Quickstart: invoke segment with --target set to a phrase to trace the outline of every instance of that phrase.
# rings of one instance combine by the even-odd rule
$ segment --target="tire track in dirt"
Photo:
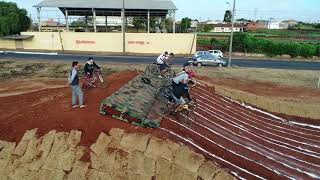
[[[188,127],[178,122],[177,118],[170,117],[164,118],[161,125],[162,129],[171,133],[190,145],[202,151],[222,166],[230,169],[236,175],[240,178],[253,179],[309,179],[320,178],[320,137],[319,135],[320,131],[310,128],[292,126],[282,119],[267,113],[244,106],[211,91],[208,87],[201,86],[192,90],[197,92],[192,95],[198,100],[198,108],[190,120],[193,127]]]
[[[240,113],[243,117],[247,117],[253,120],[263,124],[265,126],[269,126],[272,128],[276,128],[280,130],[280,131],[285,130],[293,134],[299,134],[303,136],[305,135],[310,136],[311,139],[317,139],[319,142],[320,140],[319,130],[314,130],[312,129],[293,126],[288,126],[284,119],[279,118],[274,116],[273,118],[269,115],[260,112],[254,111],[244,106],[237,102],[224,97],[218,94],[212,94],[212,96],[210,96],[206,95],[212,93],[202,88],[198,88],[200,89],[194,89],[199,92],[203,91],[204,92],[208,94],[206,94],[202,93],[202,96],[203,95],[212,101],[224,106],[224,107],[234,111],[235,110],[240,116]]]

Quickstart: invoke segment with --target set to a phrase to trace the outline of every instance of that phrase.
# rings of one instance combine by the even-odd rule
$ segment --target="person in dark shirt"
[[[102,70],[101,67],[100,67],[95,63],[93,58],[91,57],[90,57],[84,67],[84,71],[86,75],[87,76],[92,77],[93,73],[95,68],[101,71]]]
[[[82,108],[86,107],[86,105],[84,105],[83,98],[83,93],[81,88],[79,84],[79,79],[78,72],[79,66],[78,62],[74,61],[76,62],[72,62],[72,69],[69,74],[68,82],[71,87],[72,91],[72,107],[75,108],[79,106]],[[79,105],[77,105],[77,97],[79,97]]]

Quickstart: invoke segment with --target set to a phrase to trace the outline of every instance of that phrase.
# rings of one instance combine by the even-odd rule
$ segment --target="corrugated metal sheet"
[[[34,6],[35,7],[48,7],[69,8],[86,8],[105,9],[121,9],[123,5],[122,4],[122,0],[89,0],[91,1],[85,0],[45,0]],[[175,10],[177,9],[174,3],[170,0],[125,0],[125,9],[140,9],[161,10]]]

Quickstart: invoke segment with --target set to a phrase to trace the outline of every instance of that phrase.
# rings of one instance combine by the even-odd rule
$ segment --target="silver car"
[[[208,54],[204,54],[199,56],[197,56],[193,58],[195,59],[187,61],[190,63],[193,63],[194,66],[206,66],[204,65],[213,66],[223,67],[227,66],[227,62],[221,59],[221,57],[216,55]]]

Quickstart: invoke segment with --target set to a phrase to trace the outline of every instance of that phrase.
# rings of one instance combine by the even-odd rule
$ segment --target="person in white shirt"
[[[166,53],[160,55],[157,59],[157,64],[159,65],[160,71],[160,75],[163,77],[165,73],[168,66],[166,62],[168,60],[169,56],[168,52],[164,52]]]

